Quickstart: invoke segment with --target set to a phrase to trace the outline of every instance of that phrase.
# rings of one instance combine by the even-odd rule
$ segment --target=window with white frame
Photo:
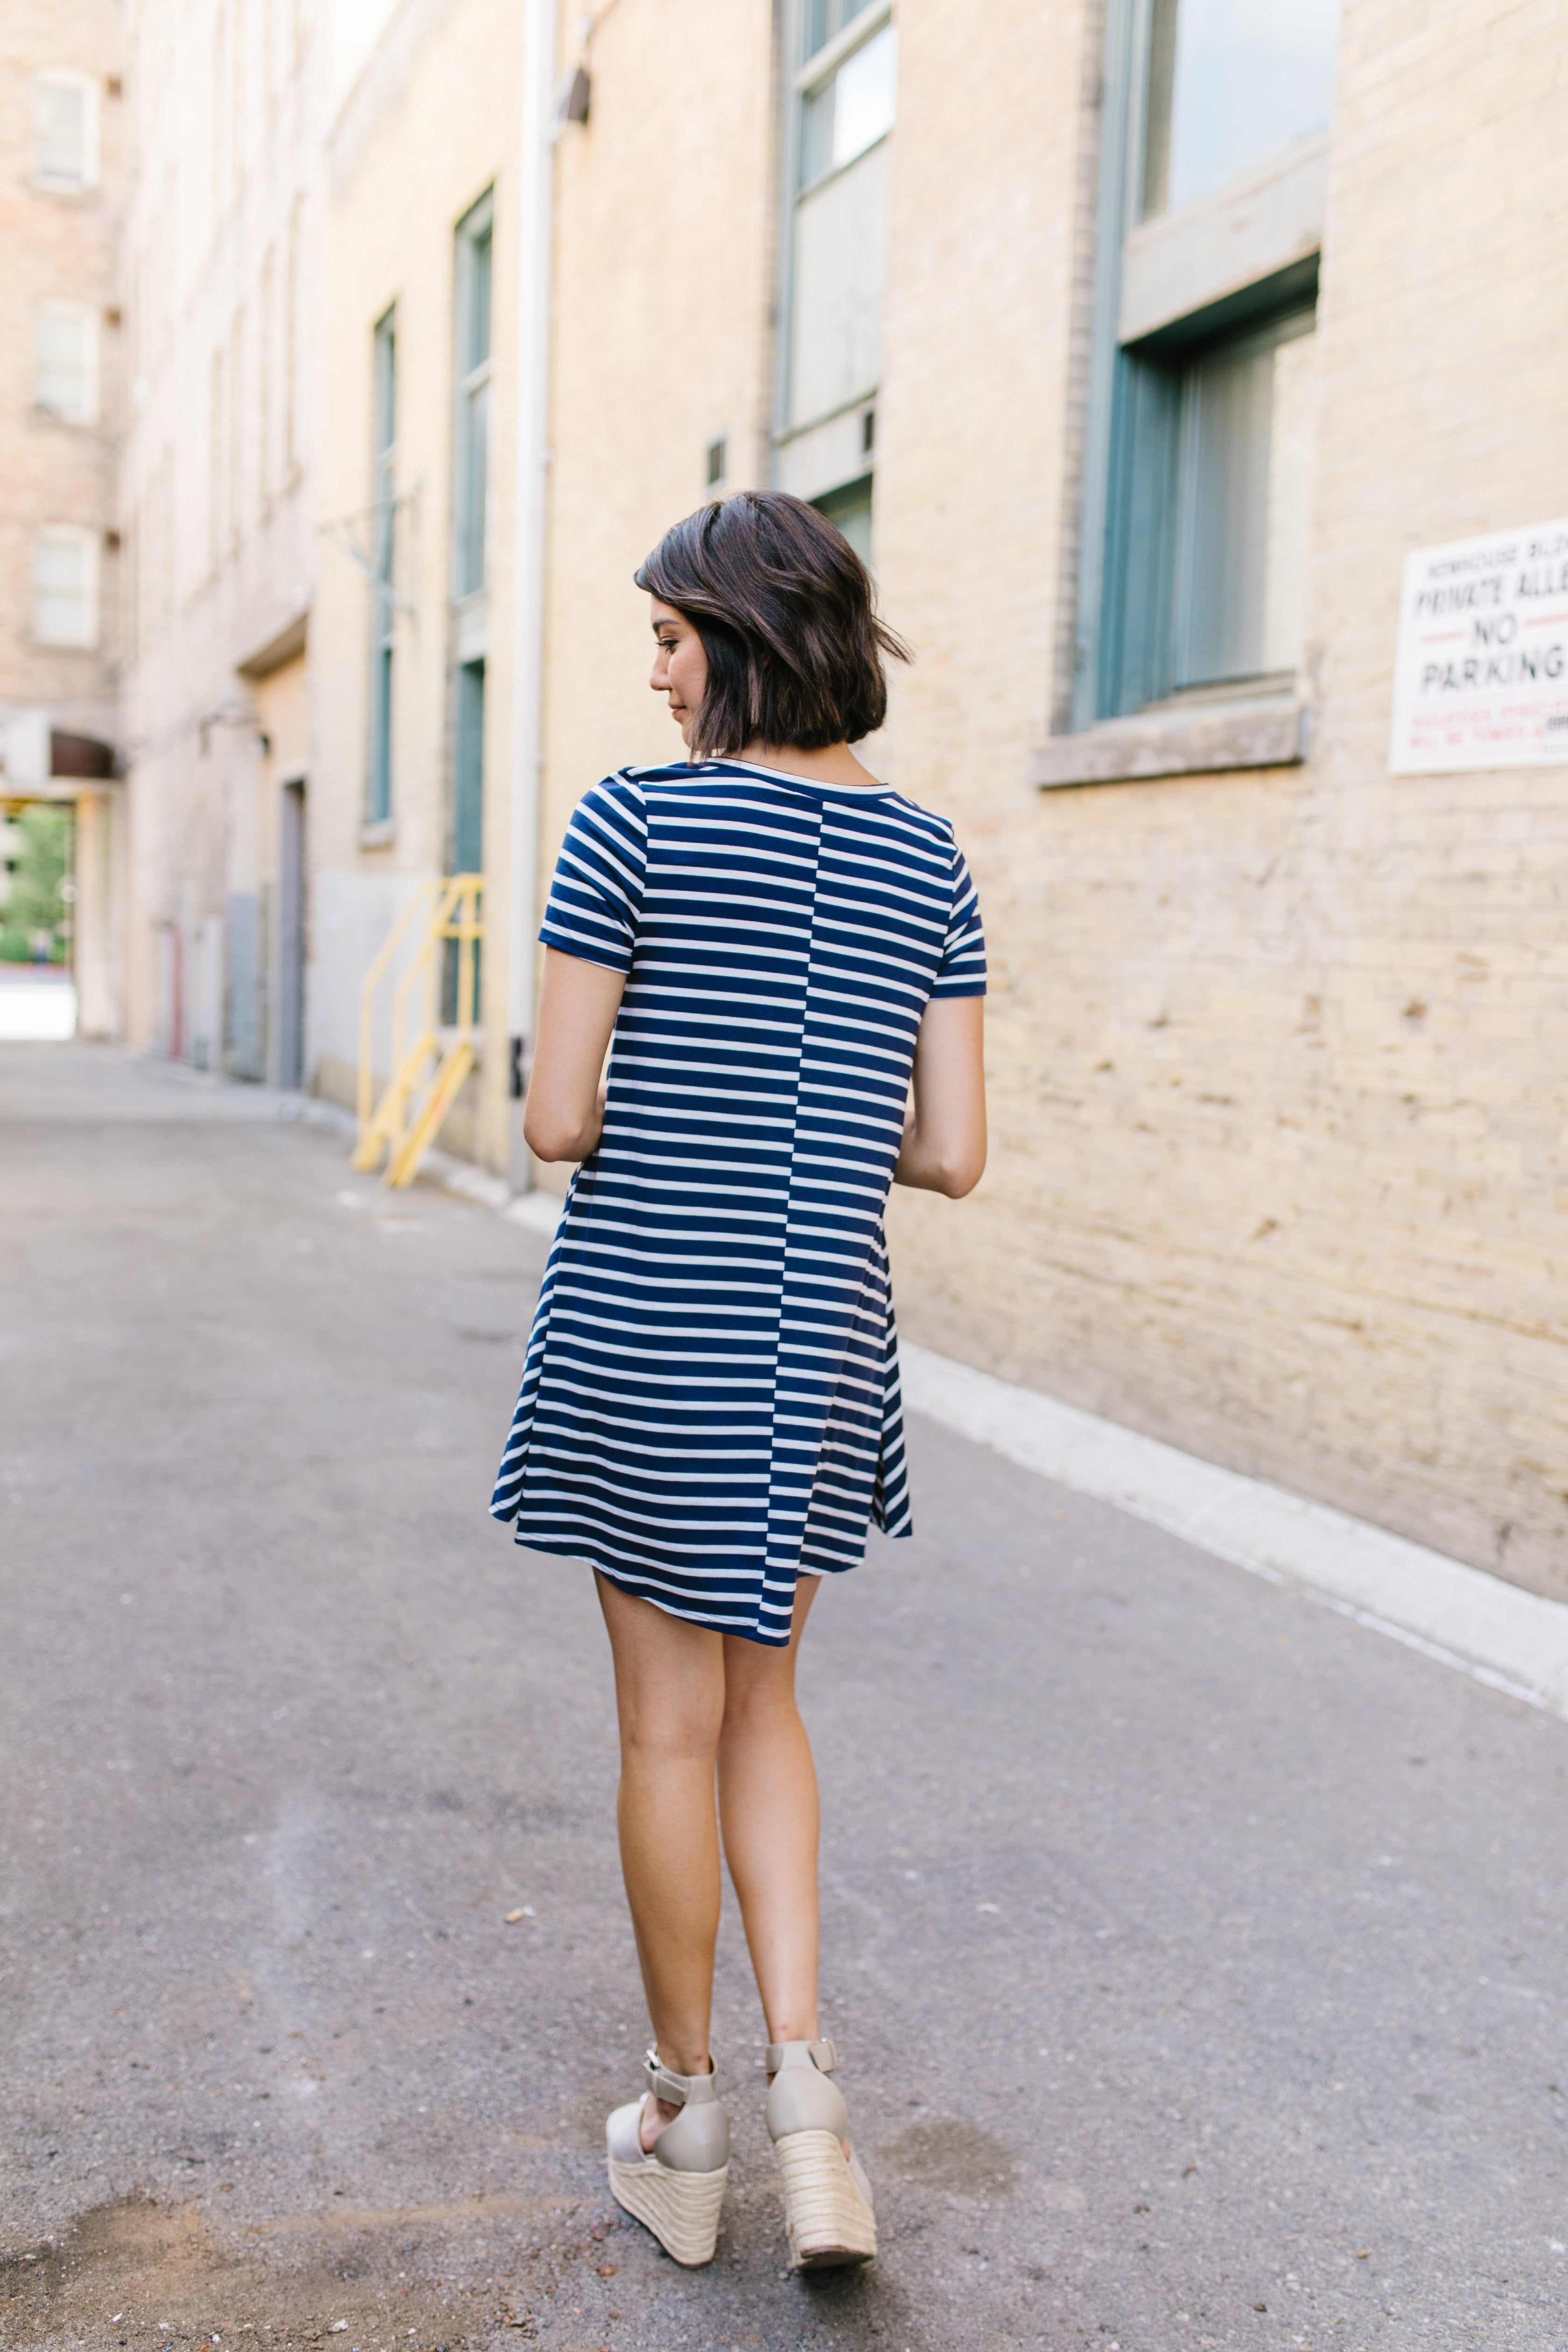
[[[33,555],[33,634],[37,644],[55,647],[89,649],[97,646],[99,632],[99,541],[95,532],[77,526],[46,526],[35,534]]]
[[[66,68],[37,73],[33,81],[33,180],[38,187],[64,194],[95,188],[99,174],[99,84],[93,77]]]
[[[491,309],[494,203],[487,193],[458,226],[456,258],[455,455],[453,561],[453,594],[458,601],[483,589],[487,582],[489,417],[491,400]]]
[[[1113,0],[1107,28],[1108,115],[1100,207],[1101,250],[1073,715],[1079,726],[1191,696],[1292,693],[1302,659],[1302,590],[1315,439],[1317,282],[1340,0]]]
[[[775,410],[775,476],[778,485],[818,504],[868,560],[870,551],[875,420],[887,264],[889,139],[896,115],[897,35],[888,0],[795,0],[788,20],[792,71],[786,90],[785,296]]]
[[[52,300],[38,304],[34,320],[34,398],[37,406],[67,423],[87,425],[95,424],[99,414],[99,315],[90,305]]]

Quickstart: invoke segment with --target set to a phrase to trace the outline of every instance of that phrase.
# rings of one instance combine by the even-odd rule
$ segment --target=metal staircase
[[[352,1164],[355,1170],[374,1171],[385,1160],[384,1181],[395,1189],[409,1185],[478,1059],[478,1013],[483,877],[477,873],[425,881],[402,911],[368,971],[361,992],[358,1104],[359,1136]],[[375,1101],[374,1036],[377,995],[410,939],[416,940],[393,990],[391,1075]],[[456,1017],[443,1022],[443,997]]]

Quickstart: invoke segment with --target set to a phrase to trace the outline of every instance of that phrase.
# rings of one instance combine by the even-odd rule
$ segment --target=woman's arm
[[[603,1069],[625,985],[625,974],[579,957],[546,948],[533,1061],[522,1128],[529,1148],[542,1161],[581,1160],[596,1149],[602,1131],[604,1110]]]
[[[973,1189],[984,1170],[986,1151],[982,996],[935,999],[928,1003],[920,1026],[913,1062],[913,1101],[892,1181],[960,1199]]]

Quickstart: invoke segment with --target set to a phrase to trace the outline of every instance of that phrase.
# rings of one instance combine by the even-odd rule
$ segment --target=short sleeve
[[[961,852],[954,846],[952,908],[941,961],[931,993],[935,999],[985,995],[987,983],[984,940],[977,893]]]
[[[539,939],[542,945],[624,973],[630,970],[643,894],[647,859],[647,818],[642,793],[628,779],[612,776],[585,793],[572,814],[555,868]]]

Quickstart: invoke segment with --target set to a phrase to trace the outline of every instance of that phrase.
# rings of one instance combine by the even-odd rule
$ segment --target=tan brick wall
[[[895,1195],[891,1225],[904,1328],[966,1358],[1548,1589],[1568,1592],[1563,1299],[1562,1089],[1553,1027],[1568,1003],[1562,915],[1565,773],[1391,780],[1385,751],[1397,582],[1407,546],[1560,513],[1567,504],[1553,363],[1568,318],[1554,132],[1568,30],[1549,5],[1403,7],[1348,0],[1321,319],[1324,389],[1310,605],[1317,739],[1306,769],[1039,794],[1025,780],[1029,737],[1062,715],[1069,683],[1101,11],[1079,0],[901,0],[890,275],[878,434],[877,550],[887,612],[917,648],[877,759],[907,790],[954,816],[982,886],[992,946],[992,1168],[971,1203]],[[643,686],[644,618],[625,578],[663,524],[699,500],[700,442],[720,421],[765,420],[767,336],[760,320],[776,196],[764,103],[767,10],[710,6],[682,41],[698,79],[661,96],[661,21],[648,0],[623,0],[595,41],[593,122],[560,149],[544,849],[586,782],[622,759],[675,751]]]
[[[712,434],[728,433],[731,489],[765,481],[775,161],[772,106],[772,12],[766,0],[688,0],[675,48],[662,0],[621,0],[594,37],[591,121],[564,133],[558,150],[543,854],[547,877],[572,807],[590,783],[624,762],[684,757],[679,734],[646,684],[653,651],[646,603],[631,575],[666,528],[707,499],[703,457]],[[578,10],[563,10],[563,64],[573,62]]]
[[[719,432],[728,438],[727,491],[768,481],[775,186],[773,12],[765,0],[692,0],[683,17],[676,72],[668,16],[655,0],[622,0],[592,40],[592,119],[563,133],[557,163],[546,643],[545,746],[541,813],[541,883],[546,890],[564,826],[583,791],[618,765],[684,757],[677,729],[647,684],[652,652],[647,604],[631,576],[665,529],[707,499],[705,449]],[[575,62],[581,11],[562,10],[562,63]],[[534,1181],[559,1194],[571,1171],[532,1162]]]
[[[916,646],[876,762],[918,797],[953,814],[983,889],[992,948],[993,1165],[971,1202],[896,1194],[891,1225],[902,1328],[954,1353],[1548,1590],[1567,1593],[1562,1056],[1568,772],[1392,780],[1385,758],[1397,583],[1407,547],[1563,512],[1559,361],[1568,304],[1559,142],[1568,26],[1550,5],[1347,0],[1321,325],[1323,392],[1308,607],[1316,736],[1306,768],[1039,794],[1026,781],[1029,739],[1063,713],[1070,656],[1099,93],[1100,0],[899,0],[900,72],[877,487],[877,552],[887,612]],[[766,478],[777,175],[773,10],[767,0],[687,0],[677,48],[659,0],[618,0],[592,35],[592,119],[557,144],[542,852],[546,874],[575,798],[608,768],[679,751],[647,686],[647,612],[629,575],[663,528],[703,499],[706,442],[728,435],[731,486]],[[497,186],[495,506],[487,839],[496,877],[508,867],[518,21],[494,0],[400,13],[330,157],[318,514],[348,515],[369,504],[370,326],[395,294],[404,341],[399,483],[421,485],[400,731],[397,841],[378,852],[360,843],[368,659],[366,583],[338,550],[319,540],[312,633],[314,867],[410,877],[440,863],[446,789],[452,225],[490,177]],[[470,1149],[504,1154],[499,955]],[[561,65],[577,63],[582,11],[562,6]],[[341,1089],[350,1066],[334,1046],[322,1074]]]
[[[281,816],[255,695],[242,667],[309,611],[316,551],[309,476],[316,391],[312,336],[325,27],[293,11],[229,8],[211,0],[142,0],[134,14],[125,94],[137,147],[121,253],[128,335],[138,383],[120,457],[120,498],[136,590],[120,694],[131,762],[127,1025],[132,1044],[155,1048],[175,1035],[187,1054],[204,1025],[189,988],[205,939],[247,900],[258,910],[261,970],[276,980],[276,891]],[[176,1032],[169,981],[184,972],[187,997]],[[218,1029],[220,1008],[208,990],[205,1026]],[[215,417],[215,359],[222,357],[221,403]],[[213,104],[220,61],[224,104]],[[260,1002],[261,1027],[278,1029]]]
[[[511,850],[514,466],[518,258],[518,148],[521,124],[521,11],[501,0],[463,0],[461,6],[414,9],[394,23],[339,122],[330,153],[330,198],[324,242],[321,427],[318,497],[324,516],[363,516],[373,499],[373,330],[390,304],[397,303],[398,592],[407,605],[396,623],[393,835],[380,846],[363,840],[369,757],[372,583],[340,534],[319,557],[314,625],[318,824],[312,860],[335,887],[362,891],[369,930],[315,926],[311,988],[318,1013],[315,1081],[327,1093],[352,1088],[352,1065],[342,1045],[357,1020],[358,992],[373,942],[390,923],[396,888],[446,869],[452,772],[452,494],[455,235],[458,222],[488,188],[494,188],[489,573],[484,836],[490,919],[485,958],[483,1070],[442,1134],[445,1147],[506,1166],[506,886]]]
[[[889,609],[921,651],[889,730],[889,764],[909,789],[954,814],[983,887],[995,971],[989,1035],[995,1139],[990,1173],[969,1205],[897,1195],[890,1225],[904,1328],[964,1357],[1552,1591],[1568,1595],[1562,1025],[1568,1001],[1568,771],[1394,780],[1385,756],[1398,580],[1406,548],[1563,512],[1560,356],[1568,311],[1560,141],[1568,24],[1552,5],[1422,7],[1347,0],[1322,295],[1323,409],[1309,612],[1319,732],[1306,770],[1032,795],[1023,776],[1027,731],[1058,699],[1066,387],[1071,381],[1077,8],[991,11],[1003,72],[984,71],[959,0],[905,0],[878,541]]]
[[[114,664],[119,631],[120,563],[103,537],[115,524],[114,432],[121,394],[117,236],[123,198],[121,10],[103,0],[16,0],[7,8],[0,63],[0,250],[5,257],[0,297],[0,702],[50,705],[62,724],[109,734],[114,728]],[[89,527],[100,534],[100,646],[95,651],[45,647],[33,640],[33,541],[36,529],[51,523]],[[33,76],[59,68],[100,77],[100,185],[80,194],[47,194],[31,184]],[[34,403],[34,313],[38,303],[51,299],[89,304],[100,316],[101,422],[96,427],[67,424],[38,411]]]

